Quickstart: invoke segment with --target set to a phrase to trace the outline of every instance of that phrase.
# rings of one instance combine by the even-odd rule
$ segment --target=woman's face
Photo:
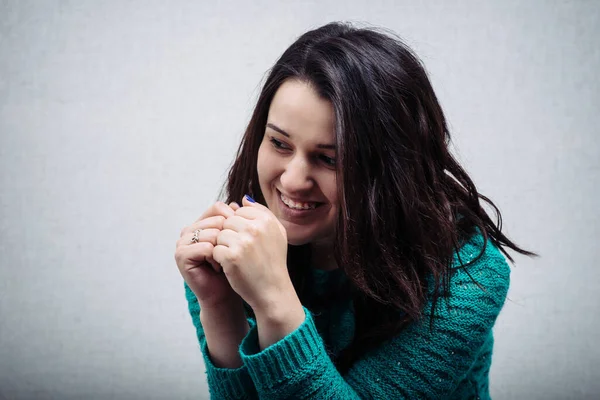
[[[264,137],[258,152],[257,168],[260,187],[268,207],[286,228],[289,243],[293,245],[321,242],[327,242],[333,238],[335,222],[338,211],[335,164],[334,110],[330,102],[319,97],[317,93],[307,84],[298,80],[287,80],[280,86],[270,105]]]

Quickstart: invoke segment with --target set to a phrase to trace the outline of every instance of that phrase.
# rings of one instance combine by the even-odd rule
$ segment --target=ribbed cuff
[[[217,367],[213,364],[208,352],[208,348],[205,341],[202,347],[202,353],[204,358],[209,389],[211,393],[211,399],[245,399],[256,398],[256,395],[252,396],[252,393],[256,393],[253,382],[247,368],[244,364],[239,368],[234,369]]]
[[[270,389],[292,379],[300,374],[309,374],[320,365],[321,357],[327,354],[324,344],[316,328],[310,311],[303,307],[306,315],[305,321],[293,332],[260,352],[258,341],[258,331],[255,325],[240,344],[240,355],[252,378],[258,391],[261,392],[261,388]]]
[[[204,359],[207,377],[207,381],[211,395],[211,399],[253,399],[257,398],[255,386],[249,373],[248,368],[244,365],[238,368],[221,368],[214,365],[210,357],[207,343],[205,339],[202,341],[201,352]],[[256,324],[253,319],[248,318],[247,320],[252,330]]]

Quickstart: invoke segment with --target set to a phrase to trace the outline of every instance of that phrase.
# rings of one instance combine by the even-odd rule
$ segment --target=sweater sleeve
[[[322,340],[317,331],[310,311],[305,308],[306,319],[299,328],[278,342],[259,352],[256,326],[251,330],[242,343],[240,351],[243,360],[254,382],[260,399],[358,399],[367,398],[384,399],[444,398],[452,395],[460,383],[475,366],[478,359],[490,356],[489,351],[483,351],[491,338],[492,327],[503,305],[508,290],[510,270],[505,258],[488,242],[488,249],[482,257],[467,268],[457,269],[451,280],[449,297],[438,301],[433,321],[430,326],[431,300],[426,306],[423,319],[413,323],[397,336],[369,352],[356,362],[344,376],[340,375],[327,353]],[[473,254],[467,247],[467,252],[461,251],[461,256]],[[477,284],[470,279],[469,274],[474,278]]]
[[[196,330],[198,342],[204,359],[207,377],[207,381],[211,398],[216,400],[219,399],[227,400],[232,399],[258,399],[254,384],[245,365],[236,369],[221,368],[217,367],[213,364],[209,354],[205,335],[200,320],[200,308],[198,300],[187,284],[185,284],[185,293],[189,312]],[[253,319],[248,318],[251,330],[256,323]]]

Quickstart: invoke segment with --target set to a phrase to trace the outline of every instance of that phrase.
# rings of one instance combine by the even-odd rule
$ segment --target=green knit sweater
[[[489,374],[493,344],[492,328],[505,300],[509,284],[510,269],[504,257],[489,241],[485,251],[480,259],[465,268],[459,268],[451,278],[449,298],[437,302],[432,330],[430,324],[431,300],[425,307],[422,320],[414,322],[396,337],[385,342],[356,361],[345,375],[339,374],[327,352],[336,354],[351,342],[354,332],[353,308],[350,301],[333,304],[326,310],[312,311],[304,307],[306,319],[299,328],[278,342],[260,352],[255,320],[248,318],[251,328],[238,349],[244,366],[236,369],[217,368],[212,363],[199,317],[199,307],[196,297],[185,284],[187,301],[205,363],[209,389],[212,399],[419,399],[423,398],[442,399],[489,398]],[[476,235],[458,251],[462,261],[466,263],[478,255],[483,245],[483,237]],[[314,269],[315,292],[323,292],[340,274],[339,270],[330,273]],[[455,254],[454,265],[460,265]],[[469,273],[480,286],[470,280]]]

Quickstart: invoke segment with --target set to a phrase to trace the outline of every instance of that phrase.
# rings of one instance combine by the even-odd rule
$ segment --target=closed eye
[[[336,163],[336,161],[335,159],[324,155],[320,155],[319,157],[327,166],[334,167]]]
[[[274,148],[279,151],[286,151],[291,149],[283,142],[271,136],[269,140]],[[331,168],[335,168],[336,163],[336,159],[331,157],[329,157],[323,154],[317,156],[318,159],[322,162],[328,167]]]
[[[287,150],[288,148],[284,143],[272,137],[271,136],[270,141],[274,148],[281,150]]]

